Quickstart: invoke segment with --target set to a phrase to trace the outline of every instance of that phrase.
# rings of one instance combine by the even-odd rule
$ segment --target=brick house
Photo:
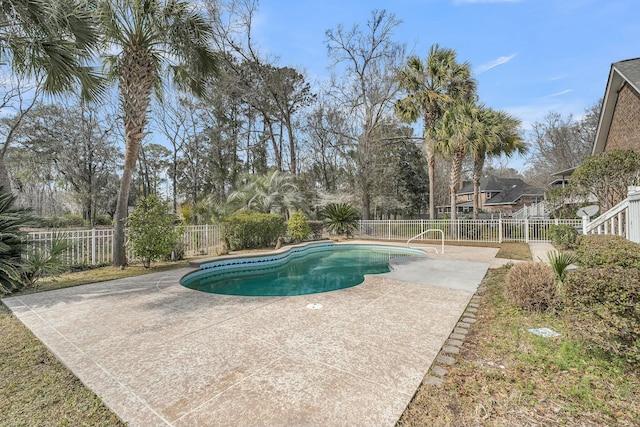
[[[612,64],[604,96],[603,105],[593,147],[592,154],[596,154],[615,149],[630,149],[640,153],[640,58],[618,61]]]
[[[510,215],[527,205],[538,203],[544,199],[544,190],[531,186],[520,179],[516,178],[500,178],[492,176],[487,176],[480,179],[479,206],[482,212],[494,214],[499,213],[501,214]],[[457,194],[457,212],[461,214],[473,213],[473,182],[469,181],[465,181],[462,187]],[[450,206],[446,205],[437,207],[440,214],[445,214],[450,212]]]

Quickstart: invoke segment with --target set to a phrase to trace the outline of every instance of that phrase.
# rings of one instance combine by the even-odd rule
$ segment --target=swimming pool
[[[425,256],[425,252],[414,249],[377,245],[336,245],[329,242],[295,247],[282,253],[253,257],[227,259],[202,264],[199,271],[186,275],[180,282],[183,286],[204,292],[231,295],[258,296],[288,296],[318,293],[351,287],[363,283],[365,274],[378,274],[390,271],[389,262],[391,258]]]

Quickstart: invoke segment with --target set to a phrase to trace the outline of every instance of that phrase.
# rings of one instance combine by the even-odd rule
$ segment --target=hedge
[[[613,267],[622,268],[640,268],[640,244],[632,242],[620,236],[608,235],[586,235],[579,238],[576,253],[578,257],[578,264],[583,267],[592,268],[598,267],[603,268]]]
[[[563,283],[564,291],[564,316],[569,330],[576,336],[592,346],[636,363],[640,363],[640,269],[634,268],[623,269],[611,267],[607,268],[582,268],[568,273]]]
[[[250,212],[240,212],[230,216],[223,222],[222,227],[223,239],[230,250],[248,249],[273,246],[279,237],[285,236],[286,232],[286,226],[283,216],[276,214],[269,214]]]

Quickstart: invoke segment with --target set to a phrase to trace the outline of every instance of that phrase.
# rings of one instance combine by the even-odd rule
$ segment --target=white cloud
[[[456,5],[465,4],[477,4],[496,3],[516,3],[521,1],[523,0],[455,0],[452,2]]]
[[[491,69],[504,64],[512,60],[516,55],[516,53],[513,54],[509,56],[502,56],[494,60],[484,64],[480,65],[477,69],[477,74],[480,74],[485,72]]]
[[[572,89],[567,89],[559,92],[544,96],[543,98],[548,98],[560,96],[572,92]]]
[[[573,100],[566,101],[548,100],[543,101],[540,99],[531,104],[503,108],[504,110],[518,118],[522,121],[522,127],[525,132],[531,131],[532,125],[536,122],[541,122],[548,113],[553,112],[557,112],[564,116],[571,114],[584,108],[581,104]]]

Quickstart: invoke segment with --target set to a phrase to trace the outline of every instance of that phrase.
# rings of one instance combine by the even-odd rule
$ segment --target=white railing
[[[89,230],[61,230],[28,232],[27,244],[32,247],[43,249],[51,247],[52,242],[56,236],[67,241],[68,245],[66,253],[66,257],[68,265],[95,265],[111,262],[113,253],[113,229],[93,229]],[[184,226],[180,228],[182,248],[185,257],[211,254],[215,254],[215,250],[220,244],[220,227],[212,225],[199,225],[197,226]],[[135,258],[130,251],[127,256],[131,261]]]
[[[549,218],[549,212],[547,208],[546,202],[542,201],[543,202],[533,203],[529,206],[525,206],[511,215],[511,219],[522,219],[534,217],[543,218]]]
[[[628,188],[627,198],[622,201],[589,223],[588,217],[583,219],[583,234],[594,234],[617,235],[622,236],[632,241],[640,243],[640,187],[634,186]]]
[[[463,219],[455,221],[445,220],[360,220],[357,237],[364,239],[391,240],[405,241],[429,229],[437,229],[442,231],[445,241],[454,242],[475,242],[498,243],[513,241],[517,242],[548,241],[548,231],[550,226],[564,224],[572,226],[579,230],[582,230],[582,221],[578,219],[500,219],[468,220]],[[421,236],[420,241],[433,240]]]
[[[438,229],[428,229],[411,238],[407,241],[407,246],[409,247],[410,242],[414,240],[416,240],[426,234],[432,232],[439,232],[441,236],[441,253],[444,254],[445,246],[444,232],[442,230]],[[434,249],[437,254],[438,252],[437,248],[433,247],[428,247],[425,249]]]

